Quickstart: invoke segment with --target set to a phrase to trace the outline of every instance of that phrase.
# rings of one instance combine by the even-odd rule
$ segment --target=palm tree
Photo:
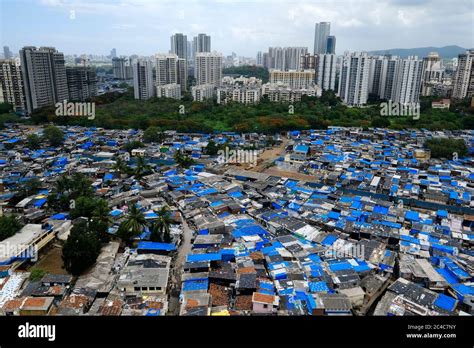
[[[139,179],[143,177],[143,176],[151,171],[151,167],[147,164],[146,163],[144,157],[140,156],[137,159],[137,161],[135,171],[135,177]]]
[[[143,230],[146,224],[145,215],[140,211],[135,204],[129,205],[129,209],[126,220],[119,225],[119,229],[116,234],[121,238],[123,242],[127,244],[131,244],[133,238],[139,235]]]
[[[167,207],[162,207],[158,213],[158,217],[157,221],[153,224],[152,228],[151,239],[153,241],[158,241],[162,242],[167,243],[171,242],[170,230],[170,226],[173,220]]]
[[[103,241],[107,241],[109,237],[107,234],[108,227],[109,227],[111,222],[111,218],[109,214],[110,210],[106,201],[102,199],[96,200],[96,205],[92,215],[91,221],[91,225],[95,226],[101,240]]]
[[[127,164],[121,157],[117,157],[114,164],[113,169],[122,175],[126,175],[129,173],[130,169]]]

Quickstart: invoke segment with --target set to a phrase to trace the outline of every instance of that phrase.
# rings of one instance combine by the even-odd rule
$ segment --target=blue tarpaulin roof
[[[210,253],[206,254],[191,254],[187,256],[187,262],[195,262],[210,261],[214,261],[221,260],[221,254],[219,253]]]
[[[52,216],[51,215],[51,219],[56,220],[63,220],[67,219],[68,215],[68,214],[67,214],[60,213],[56,214]]]
[[[419,221],[419,213],[414,211],[407,211],[405,215],[405,219],[412,221]]]
[[[165,251],[172,251],[176,250],[176,248],[175,244],[171,243],[162,243],[147,241],[140,241],[138,244],[137,249],[140,250],[144,250]]]
[[[233,231],[232,234],[235,238],[238,238],[243,236],[258,235],[265,235],[269,233],[259,225],[252,224],[252,225],[245,226],[240,228]]]
[[[434,304],[436,306],[447,311],[452,311],[456,308],[457,302],[457,300],[449,296],[440,293]]]
[[[39,199],[34,202],[34,206],[36,207],[40,207],[44,205],[45,204],[47,200],[44,198],[40,199]]]

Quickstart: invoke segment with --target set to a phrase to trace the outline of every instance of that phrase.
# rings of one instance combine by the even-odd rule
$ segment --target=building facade
[[[262,56],[262,63],[266,69],[273,69],[285,71],[290,70],[301,70],[301,57],[309,52],[308,51],[307,47],[269,47],[268,54],[264,60]]]
[[[267,83],[262,86],[262,96],[265,96],[269,101],[274,102],[295,102],[300,101],[303,95],[310,96],[314,96],[318,97],[321,96],[321,90],[318,86],[314,85],[310,87],[306,88],[293,89],[286,85],[282,83]]]
[[[195,76],[197,85],[212,84],[219,87],[222,77],[222,54],[215,52],[202,52],[196,54],[195,63]]]
[[[197,53],[206,52],[211,52],[211,38],[210,36],[203,33],[199,34],[193,38],[193,56],[195,57]]]
[[[290,88],[295,89],[303,89],[308,88],[314,85],[315,81],[315,70],[293,71],[289,71],[273,70],[270,74],[270,83],[278,83],[286,85]]]
[[[26,106],[25,101],[24,89],[20,63],[19,59],[12,60],[10,59],[6,59],[4,60],[0,60],[0,90],[1,88],[0,98],[2,98],[2,102],[11,104],[15,110],[20,112],[25,111]]]
[[[95,69],[89,67],[80,66],[76,67],[67,67],[66,70],[67,82],[68,86],[69,98],[72,101],[84,101],[88,100],[92,97],[97,95],[97,77]]]
[[[439,54],[436,52],[431,52],[428,56],[423,58],[422,76],[421,95],[424,96],[429,96],[433,95],[437,85],[442,83],[443,75],[444,70],[442,64]]]
[[[321,22],[315,24],[314,46],[314,50],[313,53],[316,54],[323,54],[327,53],[327,49],[328,43],[327,45],[328,38],[330,34],[330,22]]]
[[[113,75],[115,79],[125,79],[125,74],[126,76],[125,69],[125,59],[123,58],[118,58],[116,57],[112,59],[112,67]]]
[[[172,35],[170,40],[171,42],[171,48],[170,53],[176,54],[179,58],[186,59],[187,59],[188,55],[187,50],[188,49],[187,36],[181,33],[177,33],[173,35]]]
[[[474,94],[474,50],[470,50],[465,53],[458,56],[457,68],[454,76],[453,83],[453,92],[452,97],[458,99],[462,99],[468,97],[472,97]]]
[[[153,80],[153,65],[151,61],[147,60],[136,60],[133,64],[133,73],[134,95],[135,99],[146,100],[152,98],[154,95],[155,90]]]
[[[200,84],[202,85],[193,86],[191,89],[192,96],[194,101],[196,101],[201,102],[207,99],[213,98],[214,94],[215,86],[214,84]]]
[[[159,86],[171,84],[179,84],[182,92],[187,91],[188,67],[186,59],[179,58],[177,54],[156,54],[156,86]]]
[[[339,97],[347,104],[353,106],[359,106],[367,103],[368,93],[369,67],[369,58],[367,53],[351,52],[353,53],[346,52],[342,59],[342,63],[340,67],[338,93]]]
[[[181,87],[179,84],[174,83],[170,84],[156,86],[156,93],[158,98],[164,98],[162,97],[177,99],[181,99]]]
[[[391,100],[398,103],[405,105],[411,104],[419,102],[419,97],[421,89],[422,65],[422,61],[415,56],[404,59],[399,59],[396,66],[394,84],[393,86]]]
[[[22,73],[27,111],[30,113],[34,110],[46,106],[53,105],[58,102],[62,102],[69,99],[64,54],[51,47],[42,47],[38,48],[30,46],[20,50],[21,69]]]
[[[316,83],[323,91],[328,90],[335,90],[336,72],[336,68],[337,58],[335,54],[318,54],[315,60],[316,66]]]

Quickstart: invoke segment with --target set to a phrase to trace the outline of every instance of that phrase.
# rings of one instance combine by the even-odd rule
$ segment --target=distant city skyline
[[[336,53],[341,54],[345,51],[366,51],[395,48],[456,45],[468,48],[474,47],[474,30],[472,26],[473,4],[470,0],[457,1],[455,6],[449,2],[438,0],[383,0],[375,3],[363,0],[344,1],[236,0],[171,1],[127,0],[14,0],[3,0],[0,5],[1,18],[2,46],[8,46],[15,55],[24,46],[52,46],[67,55],[80,54],[109,55],[112,48],[117,49],[117,55],[150,55],[170,52],[170,36],[175,33],[184,33],[189,39],[203,32],[212,37],[212,49],[227,55],[236,51],[240,56],[255,57],[258,51],[265,51],[272,46],[303,46],[312,52],[314,43],[314,27],[317,22],[331,22],[331,34],[337,37]]]

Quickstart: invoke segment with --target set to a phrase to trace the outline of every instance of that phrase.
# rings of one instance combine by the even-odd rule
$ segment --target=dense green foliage
[[[143,141],[146,143],[151,143],[153,142],[160,143],[165,139],[164,134],[159,127],[155,127],[151,126],[153,127],[148,127],[145,131],[143,137]]]
[[[5,103],[0,103],[0,114],[6,114],[12,111],[12,109],[13,109],[11,104]]]
[[[177,150],[174,156],[174,159],[179,166],[183,168],[188,168],[196,163],[192,158],[182,153],[180,149],[178,152]]]
[[[12,236],[19,231],[22,227],[22,225],[14,215],[7,216],[3,215],[5,216],[0,216],[0,241]]]
[[[32,122],[39,123],[53,121],[59,124],[72,124],[123,129],[132,128],[145,130],[151,127],[157,127],[162,131],[175,130],[182,132],[201,132],[224,131],[271,133],[296,129],[324,129],[329,126],[353,126],[357,127],[386,126],[392,129],[423,128],[434,130],[474,129],[474,112],[468,99],[452,103],[450,110],[431,108],[431,101],[436,97],[422,98],[420,102],[421,110],[419,119],[407,116],[381,116],[379,99],[366,107],[350,107],[343,105],[333,91],[325,91],[321,97],[303,97],[301,101],[293,104],[294,112],[290,113],[290,103],[271,103],[264,97],[260,103],[253,105],[234,103],[219,106],[214,99],[203,102],[197,102],[164,98],[152,98],[146,101],[135,100],[131,90],[124,94],[112,93],[95,98],[97,104],[95,120],[89,120],[85,117],[55,117],[53,108],[36,111],[32,118]],[[156,134],[153,128],[147,136],[147,141],[154,139]],[[180,114],[180,106],[184,106],[185,114]]]
[[[30,273],[29,280],[32,281],[32,282],[41,280],[47,273],[46,271],[38,268],[34,268]]]
[[[94,264],[100,252],[101,246],[100,241],[98,237],[97,232],[90,228],[88,223],[84,221],[80,221],[74,225],[68,238],[64,245],[62,254],[65,267],[72,275],[79,275],[82,273]]]
[[[121,238],[123,243],[127,245],[131,245],[133,243],[133,239],[143,232],[143,228],[145,227],[146,223],[145,216],[138,207],[134,204],[130,204],[128,207],[128,211],[126,219],[120,225],[117,232],[117,236]]]
[[[166,207],[162,207],[158,213],[158,218],[152,226],[150,239],[155,242],[170,243],[172,239],[170,233],[170,226],[173,221],[170,215],[169,211]]]
[[[263,84],[269,81],[269,71],[263,67],[247,65],[243,65],[245,66],[232,67],[224,68],[223,70],[223,74],[232,74],[241,75],[245,77],[255,77],[262,80]]]
[[[17,123],[21,121],[20,117],[19,117],[13,112],[11,104],[4,103],[0,103],[0,129],[4,128],[6,123]]]
[[[78,173],[76,173],[71,176],[62,176],[55,182],[55,186],[50,195],[48,195],[47,202],[49,208],[58,211],[63,211],[71,209],[74,209],[75,200],[81,197],[92,197],[93,195],[92,183],[85,175]]]
[[[38,150],[41,146],[41,138],[37,135],[33,133],[27,136],[27,144],[29,149],[34,150]]]
[[[63,143],[64,139],[64,135],[63,133],[58,127],[54,126],[49,126],[44,129],[43,134],[44,138],[53,146],[55,147],[59,146]]]
[[[451,159],[456,156],[454,154],[456,153],[458,158],[461,158],[467,155],[468,149],[463,139],[439,138],[434,138],[426,141],[424,146],[431,150],[431,157],[436,158],[446,158]]]

